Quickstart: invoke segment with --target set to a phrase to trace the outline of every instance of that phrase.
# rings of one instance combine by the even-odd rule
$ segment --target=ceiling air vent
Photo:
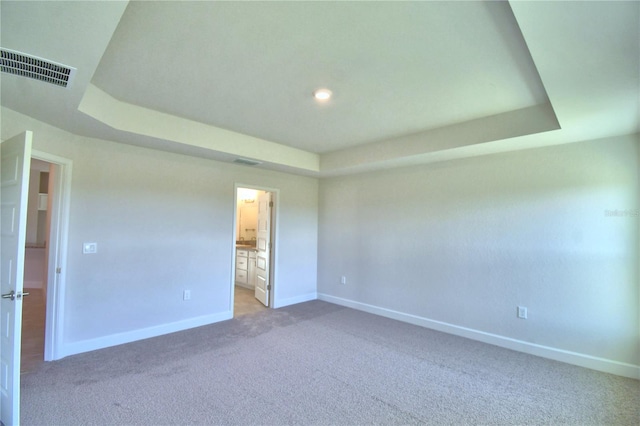
[[[0,48],[0,71],[3,72],[35,79],[66,88],[69,87],[76,72],[75,68],[64,65],[19,52],[3,48]]]
[[[232,162],[239,164],[250,166],[254,166],[257,165],[262,164],[261,162],[249,159],[243,158],[237,158]]]

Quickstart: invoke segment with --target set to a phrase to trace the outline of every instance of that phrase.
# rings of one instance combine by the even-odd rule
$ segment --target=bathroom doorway
[[[242,185],[236,185],[235,208],[234,253],[234,277],[232,285],[233,303],[233,316],[243,315],[260,311],[273,306],[273,300],[275,288],[274,282],[275,232],[275,213],[277,192],[273,190]]]

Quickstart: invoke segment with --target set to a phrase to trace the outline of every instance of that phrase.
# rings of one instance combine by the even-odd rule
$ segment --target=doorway
[[[52,164],[32,157],[30,164],[30,173],[28,193],[23,287],[24,293],[30,296],[23,298],[21,356],[21,373],[26,373],[38,367],[44,360],[46,313],[47,273],[47,263],[49,248],[49,235],[51,212],[49,198],[53,199],[54,188],[50,185]]]
[[[277,190],[236,184],[235,193],[234,240],[234,270],[232,284],[232,307],[234,316],[244,315],[261,311],[269,307],[273,307],[274,287],[274,269],[276,224],[275,217]]]
[[[66,269],[68,225],[72,160],[33,150],[31,156],[31,173],[29,193],[24,275],[25,291],[31,292],[29,296],[23,299],[22,334],[22,342],[21,371],[26,372],[43,362],[58,359],[64,355],[61,350]]]

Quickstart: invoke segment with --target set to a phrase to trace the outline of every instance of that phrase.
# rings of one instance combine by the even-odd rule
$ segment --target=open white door
[[[258,195],[258,221],[256,249],[257,249],[256,258],[256,272],[255,297],[266,306],[269,306],[269,292],[271,288],[269,280],[269,272],[271,245],[270,237],[271,233],[271,209],[272,205],[270,192],[260,191]]]
[[[26,233],[26,219],[32,136],[30,131],[0,143],[1,155],[0,169],[1,183],[1,201],[0,205],[1,215],[1,243],[0,280],[2,297],[0,304],[1,331],[0,335],[0,419],[5,426],[18,425],[20,420],[20,357],[24,261]]]

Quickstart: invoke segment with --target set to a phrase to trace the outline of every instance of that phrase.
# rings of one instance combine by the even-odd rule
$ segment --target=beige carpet
[[[217,324],[42,364],[39,369],[22,377],[22,424],[27,425],[152,425],[168,424],[267,425],[471,424],[494,425],[637,425],[640,417],[640,382],[519,353],[318,301],[245,315]]]

